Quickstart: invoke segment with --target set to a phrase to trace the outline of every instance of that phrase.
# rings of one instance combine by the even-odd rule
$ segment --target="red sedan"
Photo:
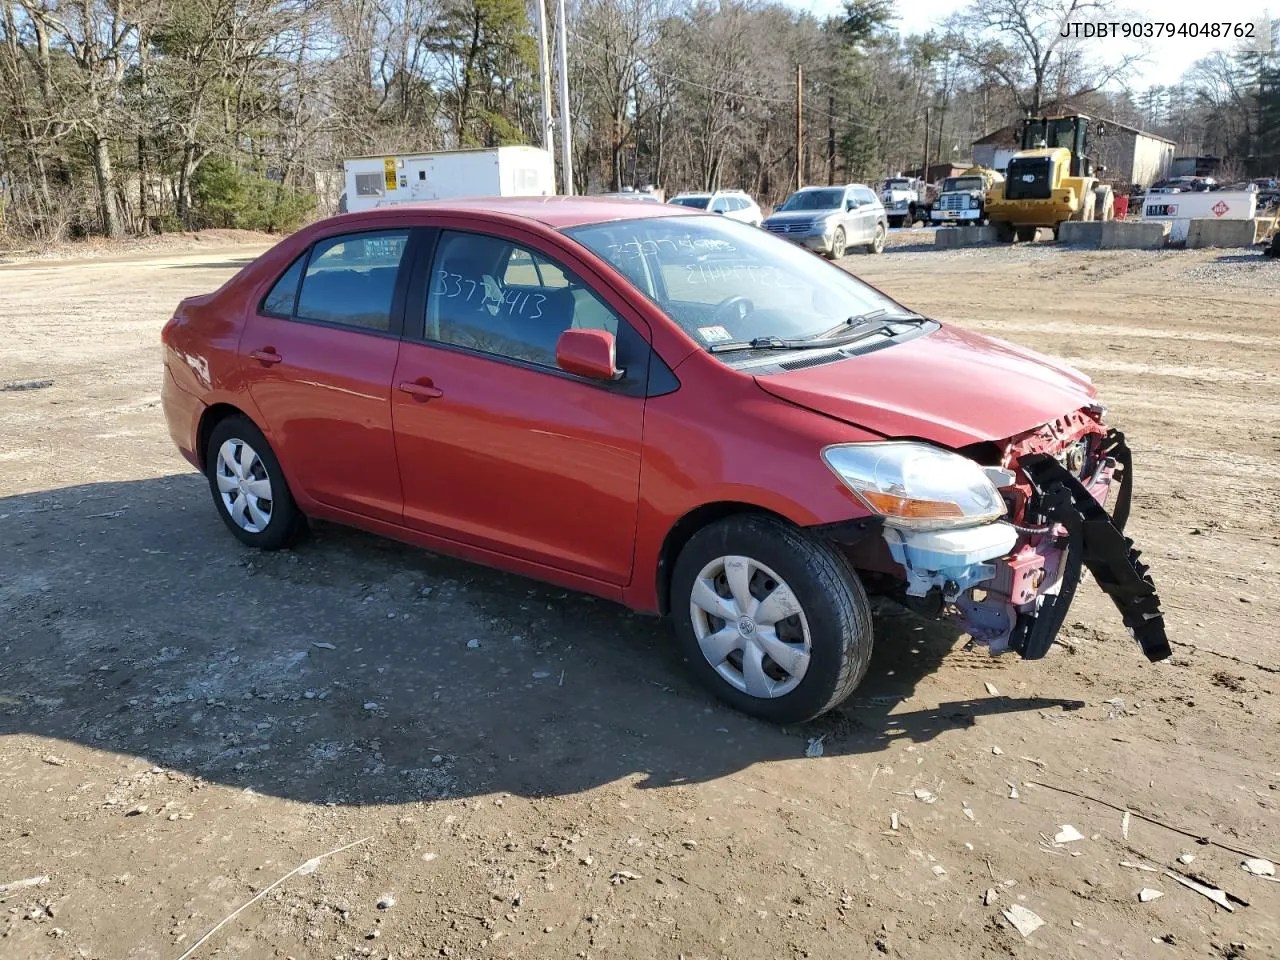
[[[176,446],[207,477],[214,502],[230,531],[247,545],[273,550],[292,542],[312,517],[348,524],[672,617],[690,667],[719,695],[741,709],[782,723],[814,717],[848,697],[866,671],[873,640],[867,589],[889,591],[919,609],[954,614],[978,643],[1034,659],[1047,653],[1086,565],[1152,660],[1169,655],[1154,586],[1123,531],[1133,472],[1123,437],[1105,427],[1088,378],[1050,359],[922,317],[834,266],[749,225],[671,207],[596,199],[552,198],[466,201],[393,207],[328,219],[285,239],[214,293],[185,300],[165,327],[164,408]],[[1112,516],[1102,507],[1118,486]]]

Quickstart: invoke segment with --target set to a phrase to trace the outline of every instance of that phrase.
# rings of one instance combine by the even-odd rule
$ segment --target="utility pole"
[[[795,189],[803,188],[803,162],[804,158],[803,131],[803,67],[797,63],[796,72],[795,139],[796,165]]]
[[[563,195],[574,195],[571,124],[569,105],[567,62],[567,42],[568,26],[564,0],[556,0],[556,11],[558,34],[558,49],[557,64],[560,118],[561,122],[561,151],[562,159]]]
[[[925,113],[924,138],[924,153],[922,169],[920,178],[924,180],[928,180],[928,166],[930,139],[931,113],[931,107],[926,107]]]
[[[836,144],[834,111],[835,107],[835,97],[833,93],[828,95],[828,131],[827,154],[827,175],[828,185],[835,185],[835,166]]]
[[[539,71],[542,118],[542,147],[554,156],[554,123],[552,109],[551,74],[552,66],[549,52],[548,35],[548,25],[545,0],[535,0],[536,12],[536,26],[538,37]]]

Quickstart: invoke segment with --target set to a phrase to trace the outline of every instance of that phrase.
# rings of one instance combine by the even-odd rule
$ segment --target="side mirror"
[[[625,373],[616,367],[616,342],[613,334],[603,330],[570,328],[559,335],[556,345],[556,361],[558,366],[566,372],[590,379],[610,381],[619,379]]]
[[[846,201],[845,207],[846,211],[850,211],[854,209],[857,205],[855,200],[850,199]]]

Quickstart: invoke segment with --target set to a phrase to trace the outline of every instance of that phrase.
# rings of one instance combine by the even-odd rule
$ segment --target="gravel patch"
[[[1280,283],[1280,258],[1267,257],[1259,250],[1241,248],[1219,255],[1215,260],[1203,263],[1182,272],[1179,279],[1195,283],[1218,286],[1254,287],[1261,285]]]

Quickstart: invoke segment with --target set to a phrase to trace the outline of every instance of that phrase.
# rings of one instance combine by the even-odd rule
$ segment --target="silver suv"
[[[762,223],[765,229],[832,259],[838,259],[851,247],[859,247],[876,254],[883,251],[888,230],[888,223],[885,210],[875,193],[864,184],[850,184],[843,186],[805,187],[792,194]]]

